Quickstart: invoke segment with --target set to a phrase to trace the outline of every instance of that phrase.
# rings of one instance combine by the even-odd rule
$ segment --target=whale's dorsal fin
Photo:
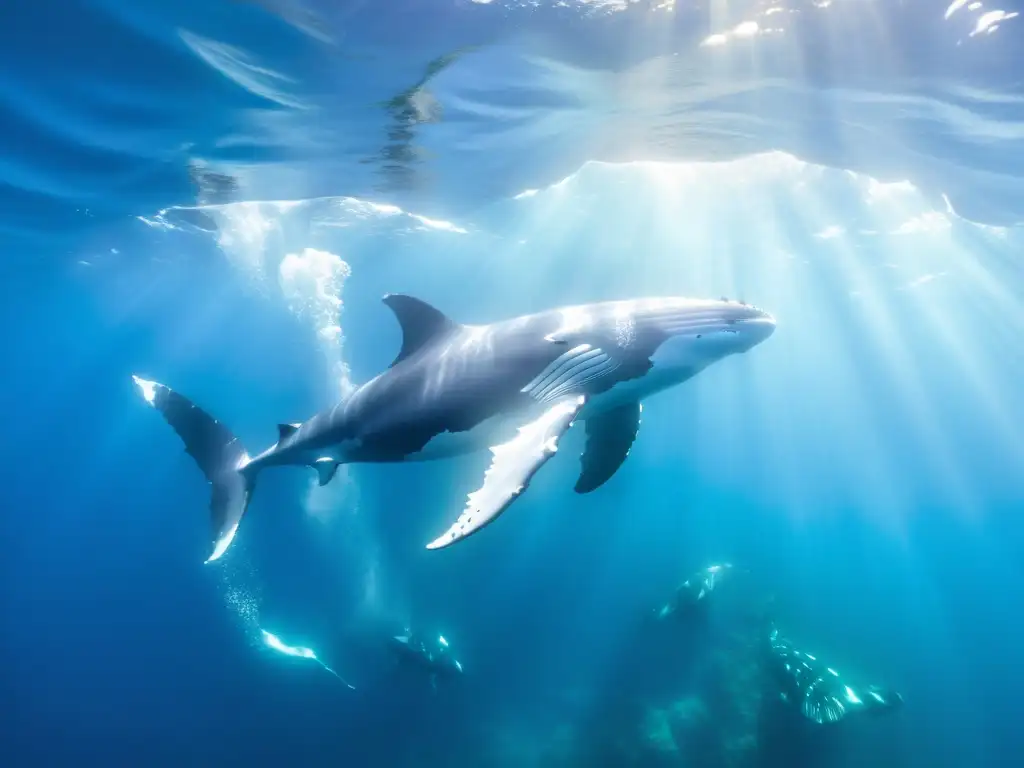
[[[282,423],[278,425],[279,438],[278,443],[283,442],[297,432],[301,424]]]
[[[403,336],[401,350],[391,365],[392,367],[410,356],[432,340],[457,327],[455,323],[443,313],[422,300],[404,294],[387,294],[382,300],[393,311],[399,323]]]

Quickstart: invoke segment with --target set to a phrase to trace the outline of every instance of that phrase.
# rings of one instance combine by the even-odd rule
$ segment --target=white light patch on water
[[[753,38],[759,35],[781,33],[784,29],[776,27],[764,27],[756,20],[748,20],[740,23],[730,30],[711,34],[702,41],[700,45],[706,47],[721,46],[737,38]],[[761,14],[765,16],[772,15],[783,9],[776,8],[768,8]]]
[[[986,33],[990,34],[996,31],[1000,23],[1014,18],[1020,15],[1016,12],[1007,12],[1003,10],[995,10],[984,13],[977,20],[974,30],[970,34],[972,37],[982,33]]]
[[[562,190],[621,183],[630,179],[645,179],[676,191],[687,188],[726,184],[729,190],[738,194],[752,185],[763,183],[790,185],[797,190],[806,189],[808,184],[834,185],[841,179],[847,179],[861,194],[864,201],[874,207],[875,227],[854,230],[827,223],[817,231],[816,237],[825,239],[852,232],[864,234],[900,234],[899,229],[915,219],[920,219],[906,228],[921,227],[931,231],[948,230],[953,222],[1004,237],[1010,231],[1005,227],[982,224],[963,218],[954,209],[947,195],[942,195],[944,211],[937,211],[915,185],[908,181],[882,182],[854,171],[833,169],[807,162],[785,152],[773,151],[725,161],[634,161],[619,163],[587,161],[574,173],[538,192],[526,205],[547,206],[555,204],[556,194],[564,194]]]
[[[174,225],[161,217],[167,212],[161,211],[156,218],[149,218],[140,215],[136,217],[137,220],[151,228],[164,230],[167,231],[173,231],[178,228]]]
[[[955,12],[961,8],[966,4],[967,0],[954,0],[947,8],[943,17],[948,20]]]
[[[923,275],[909,282],[904,288],[913,289],[927,284],[947,275],[947,271],[943,271],[936,273],[931,273]]]
[[[248,0],[255,4],[260,5],[279,16],[285,21],[309,36],[326,43],[333,43],[332,39],[328,33],[324,23],[316,13],[305,6],[304,0]]]
[[[397,215],[403,213],[402,209],[394,205],[369,202],[365,202],[365,205],[375,212],[389,216]],[[361,202],[353,198],[344,198],[348,202],[352,202],[356,203]]]
[[[903,195],[914,194],[916,190],[912,183],[906,180],[886,183],[869,177],[866,181],[865,196],[869,202],[885,201],[889,201],[896,197]]]
[[[209,39],[180,28],[178,33],[184,43],[201,59],[214,69],[243,88],[256,95],[284,106],[301,109],[307,106],[287,92],[284,87],[296,83],[293,79],[257,63],[251,54],[239,48]]]
[[[936,211],[930,211],[911,218],[899,225],[891,234],[898,235],[917,234],[943,231],[951,228],[952,223],[946,214]]]
[[[422,215],[414,214],[409,214],[428,228],[446,231],[461,234],[467,234],[467,230],[448,221],[431,219]]]
[[[844,234],[845,232],[844,228],[836,225],[832,225],[827,227],[814,235],[817,238],[825,240],[836,238]]]

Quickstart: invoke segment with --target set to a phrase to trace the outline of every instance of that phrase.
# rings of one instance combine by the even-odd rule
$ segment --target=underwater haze
[[[431,768],[814,767],[1003,768],[1023,755],[1024,595],[1024,20],[1020,0],[804,0],[717,2],[669,0],[28,0],[0,8],[0,280],[4,286],[0,535],[0,761],[5,766],[371,766]],[[593,493],[574,493],[591,420],[569,429],[519,499],[491,525],[446,549],[428,550],[486,478],[491,451],[420,463],[344,463],[326,486],[306,467],[267,471],[230,548],[210,563],[210,488],[179,439],[132,379],[164,383],[222,421],[253,454],[278,441],[278,425],[303,422],[389,368],[404,340],[385,294],[413,295],[459,323],[482,325],[567,305],[666,296],[741,300],[771,312],[777,327],[766,341],[644,401],[639,433],[620,469]],[[687,578],[719,562],[734,566],[701,600],[714,612],[653,620]],[[771,626],[823,667],[822,677],[787,688]],[[396,651],[393,640],[412,630],[460,662],[458,675]],[[837,716],[817,717],[830,674],[844,681]],[[860,712],[875,685],[892,707]]]

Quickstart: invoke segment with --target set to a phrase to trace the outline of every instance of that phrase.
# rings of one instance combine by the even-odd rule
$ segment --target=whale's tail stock
[[[211,486],[211,553],[205,562],[210,563],[220,558],[230,545],[248,506],[255,484],[255,472],[246,470],[250,458],[239,440],[222,424],[182,395],[159,383],[143,379],[133,375],[133,379],[146,401],[160,412],[184,443],[186,451],[191,455]]]

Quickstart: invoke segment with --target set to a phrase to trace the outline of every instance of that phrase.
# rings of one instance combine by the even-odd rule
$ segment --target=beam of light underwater
[[[282,654],[293,657],[306,659],[314,661],[344,684],[348,688],[352,690],[356,690],[354,686],[349,683],[334,670],[317,657],[314,651],[310,648],[289,646],[284,643],[275,635],[261,628],[261,631],[265,644],[272,649]]]

